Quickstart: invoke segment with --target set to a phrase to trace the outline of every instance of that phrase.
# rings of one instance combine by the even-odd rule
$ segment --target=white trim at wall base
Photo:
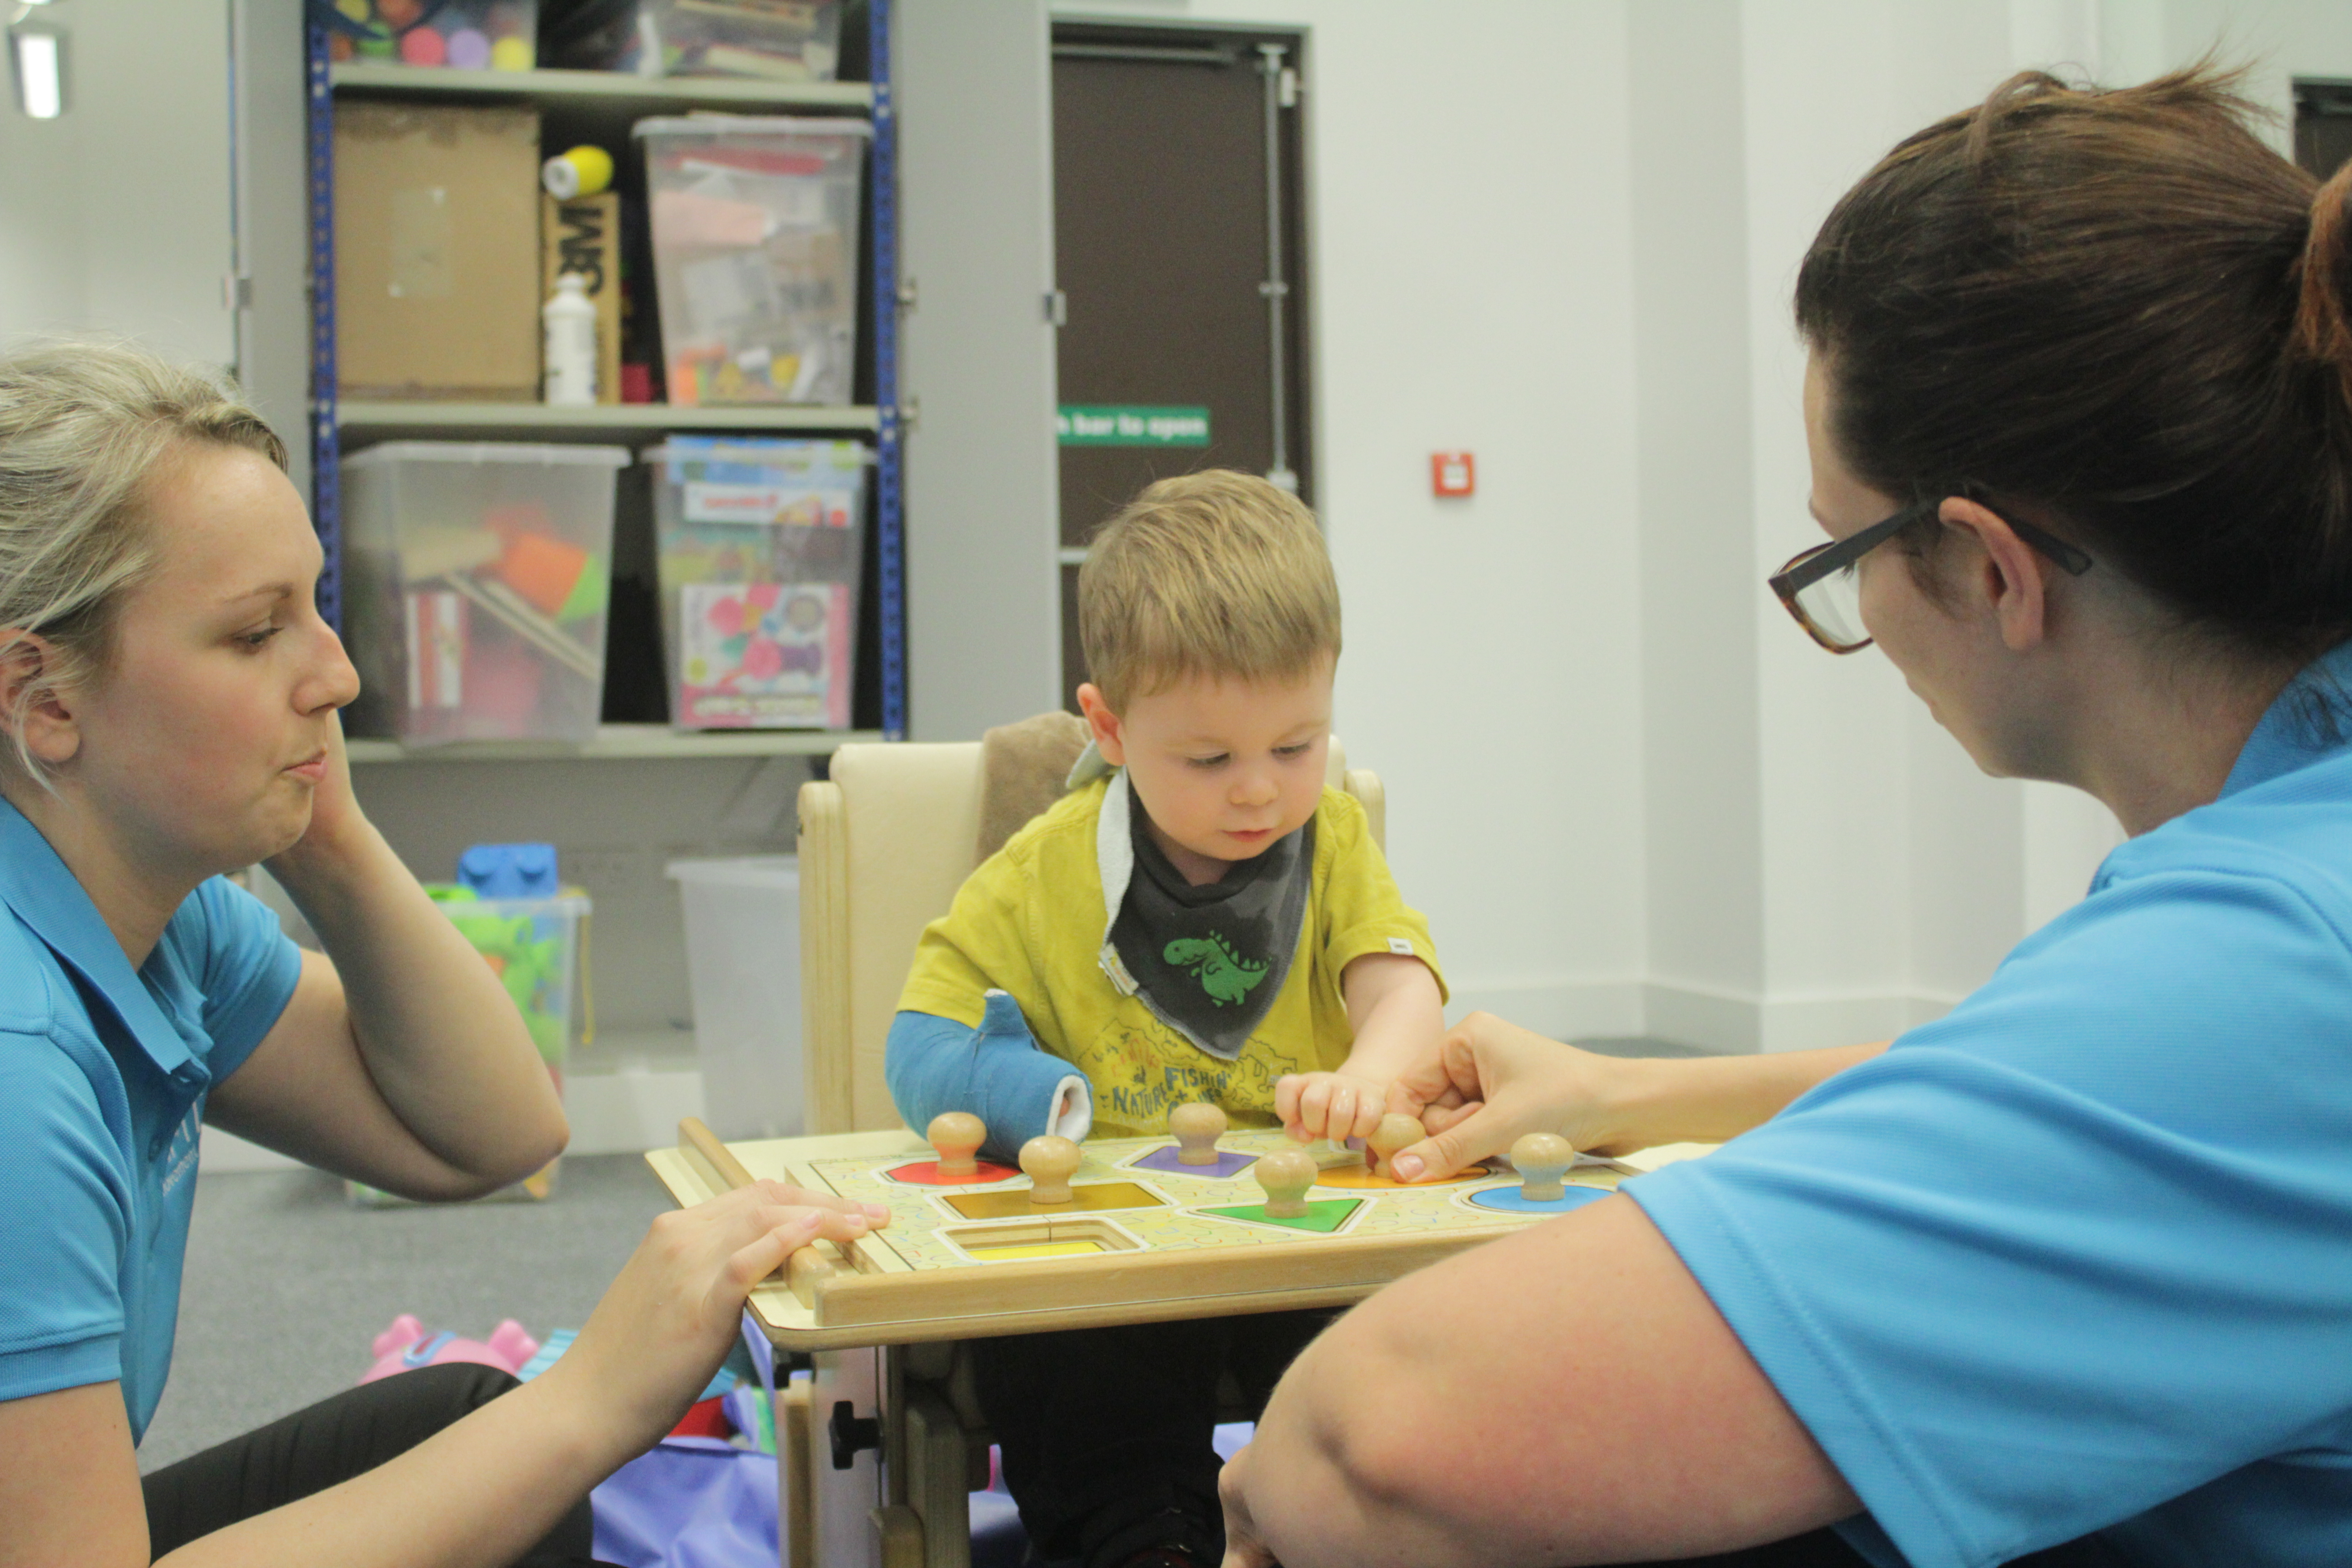
[[[577,1154],[638,1152],[656,1148],[672,1148],[677,1145],[677,1124],[685,1116],[704,1117],[702,1074],[695,1068],[658,1070],[640,1068],[599,1074],[569,1074],[565,1079],[565,1109],[573,1134],[567,1152]]]
[[[1483,1010],[1555,1039],[1638,1037],[1644,1033],[1643,986],[1630,981],[1587,982],[1467,983],[1454,991],[1445,1014],[1454,1023],[1471,1012]]]
[[[661,1070],[625,1068],[614,1072],[568,1075],[565,1080],[565,1109],[572,1132],[567,1153],[576,1155],[641,1152],[648,1149],[675,1147],[677,1123],[683,1117],[704,1115],[701,1073],[697,1069]],[[299,1162],[209,1125],[203,1129],[198,1169],[207,1174],[298,1170]]]
[[[1643,986],[1643,1035],[1726,1054],[1797,1050],[1884,1040],[1948,1013],[1958,998],[1908,993],[1767,999],[1685,984],[1649,984]]]

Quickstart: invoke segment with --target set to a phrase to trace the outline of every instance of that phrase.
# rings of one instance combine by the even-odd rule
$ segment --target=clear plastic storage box
[[[429,67],[527,71],[536,65],[539,0],[339,0],[333,6],[314,5],[314,14],[327,14],[331,58],[338,62],[353,58]]]
[[[796,1136],[803,1131],[803,1034],[799,979],[799,880],[795,857],[773,856],[677,861],[667,872],[679,883],[706,1123],[727,1139]]]
[[[489,965],[513,1000],[561,1094],[569,1055],[582,1042],[588,1006],[583,956],[593,900],[576,888],[548,898],[482,899],[463,885],[430,884],[427,891]],[[541,1199],[553,1195],[561,1158],[494,1196]],[[346,1182],[348,1196],[355,1203],[374,1207],[404,1201],[362,1183]]]
[[[391,735],[413,745],[490,738],[583,742],[593,738],[601,708],[615,472],[631,459],[624,448],[602,447],[393,442],[346,458],[341,468],[346,528],[346,630],[363,689],[351,713],[354,733]]]
[[[846,405],[852,395],[856,360],[860,194],[868,124],[859,121],[704,115],[640,121],[634,129],[646,149],[656,289],[669,404],[682,405],[772,404]]]
[[[867,450],[858,443],[677,437],[645,456],[659,466],[654,485],[663,624],[671,675],[671,719],[678,729],[850,727]]]
[[[643,47],[657,56],[663,74],[736,76],[782,81],[831,81],[835,76],[842,16],[839,0],[640,0],[638,15]]]

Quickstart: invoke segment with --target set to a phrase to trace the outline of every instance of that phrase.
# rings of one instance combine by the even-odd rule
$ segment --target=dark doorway
[[[1075,577],[1087,539],[1107,516],[1154,479],[1215,466],[1282,475],[1313,505],[1313,467],[1309,441],[1303,137],[1304,38],[1298,32],[1116,26],[1070,23],[1055,26],[1053,71],[1056,271],[1065,313],[1058,345],[1066,701],[1085,676],[1075,616]]]
[[[2295,103],[2294,152],[2296,163],[2323,180],[2331,176],[2352,154],[2352,83],[2297,80],[2294,85]]]

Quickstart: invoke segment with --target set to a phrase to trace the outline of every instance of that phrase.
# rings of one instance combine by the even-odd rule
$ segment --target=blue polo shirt
[[[38,832],[13,805],[0,800],[0,1400],[119,1380],[135,1441],[144,1432],[163,1388],[171,1356],[206,1091],[243,1062],[275,1023],[293,993],[301,959],[266,906],[220,878],[205,882],[179,908],[147,962],[136,972],[80,885]]]
[[[1837,1075],[1717,1153],[1627,1184],[1770,1379],[1867,1507],[1843,1531],[1874,1563],[1941,1568],[1993,1563],[2097,1531],[2137,1563],[2336,1568],[2352,1563],[2352,644],[2309,668],[2260,722],[2218,797],[2111,853],[2082,903],[2021,943],[1986,984],[1940,1021],[1908,1032],[1881,1058]]]

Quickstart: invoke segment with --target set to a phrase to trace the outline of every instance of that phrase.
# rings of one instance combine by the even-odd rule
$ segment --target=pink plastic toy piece
[[[373,1341],[371,1352],[377,1358],[374,1365],[358,1381],[362,1384],[429,1364],[470,1363],[492,1366],[516,1373],[537,1353],[541,1344],[518,1321],[509,1319],[499,1321],[486,1342],[462,1339],[446,1331],[428,1336],[418,1318],[404,1312]]]
[[[413,66],[440,66],[446,63],[447,56],[446,42],[441,34],[430,26],[419,26],[401,35],[399,51],[404,62]]]

